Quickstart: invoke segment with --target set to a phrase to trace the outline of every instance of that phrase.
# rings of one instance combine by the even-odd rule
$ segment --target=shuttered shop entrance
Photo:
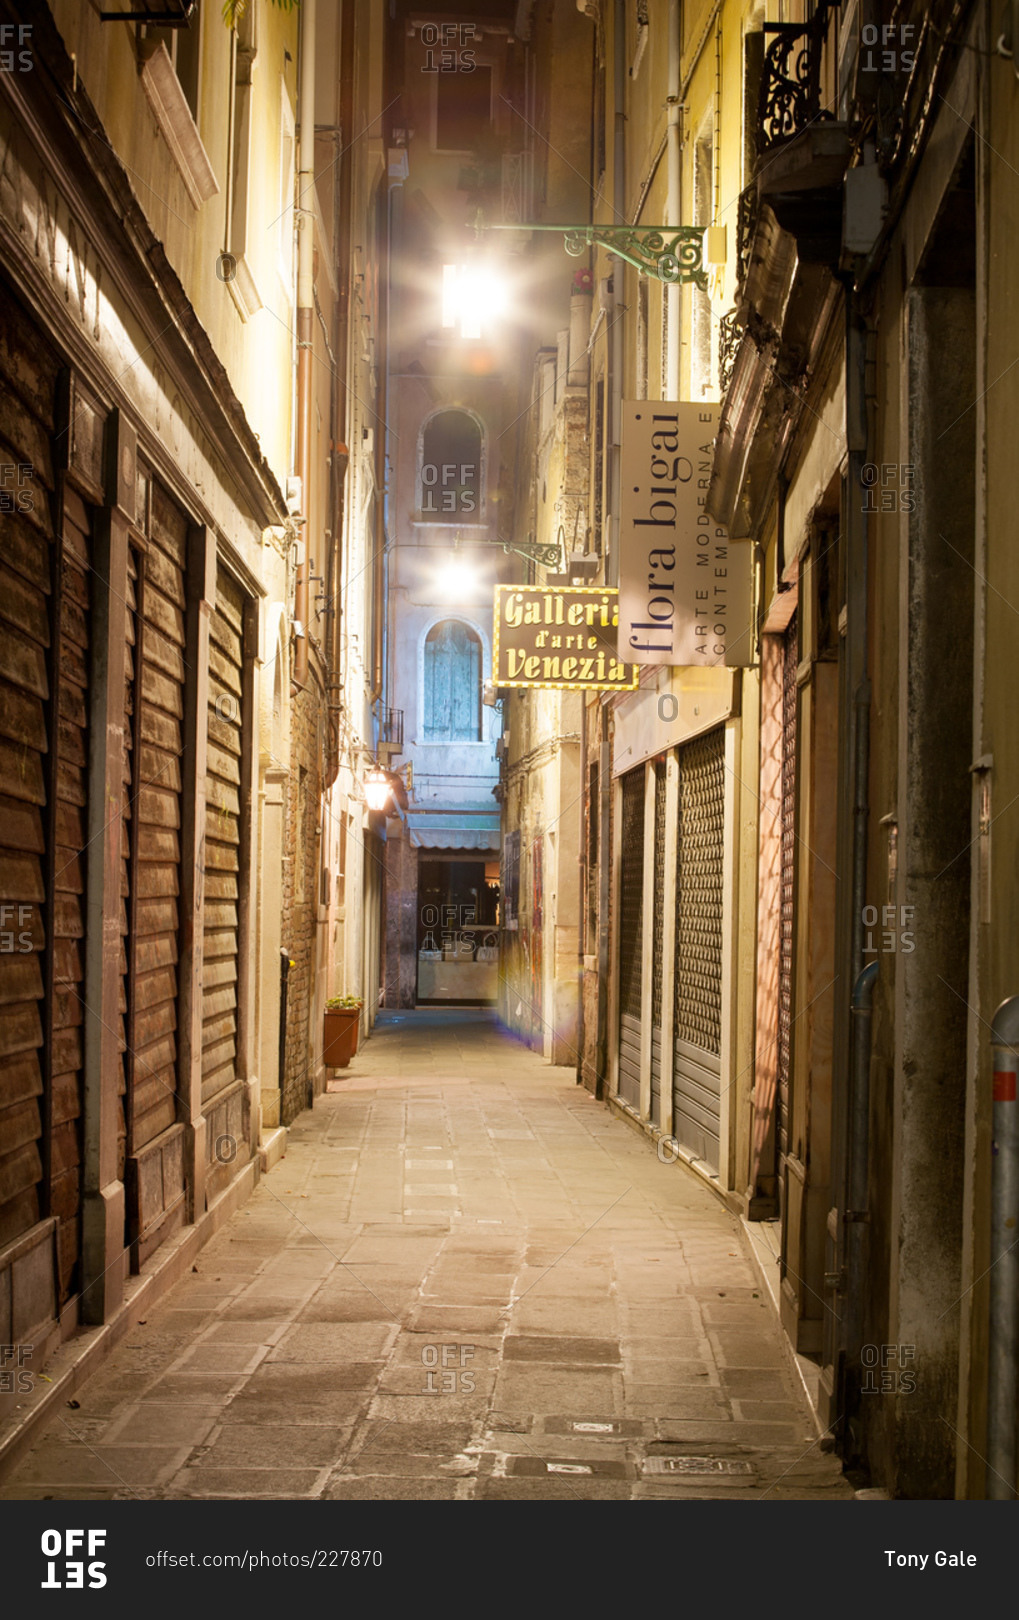
[[[84,849],[87,839],[88,699],[90,650],[91,524],[88,510],[70,485],[58,492],[52,451],[59,362],[6,291],[0,293],[0,448],[3,545],[0,554],[0,1141],[0,1251],[21,1240],[18,1263],[0,1271],[0,1316],[11,1325],[2,1336],[15,1339],[51,1319],[80,1287],[84,984]],[[49,1229],[38,1224],[50,1215],[57,1221],[55,1258]]]
[[[622,776],[621,841],[619,957],[619,1043],[618,1094],[636,1109],[640,1104],[640,1064],[641,1034],[645,772],[642,766]]]
[[[241,898],[242,850],[241,788],[243,765],[245,595],[222,564],[217,571],[217,600],[210,631],[205,847],[205,904],[202,991],[203,1048],[202,1067],[202,1108],[208,1122],[207,1137],[211,1175],[230,1176],[230,1165],[247,1157],[244,1114],[245,1087],[237,1075],[239,988],[239,917]]]
[[[183,728],[186,685],[192,677],[184,658],[185,588],[188,528],[186,515],[153,479],[149,498],[148,543],[144,551],[132,552],[132,578],[129,588],[129,668],[132,734],[130,759],[125,768],[131,774],[130,819],[125,825],[129,854],[126,884],[128,891],[126,1110],[127,1140],[127,1234],[136,1267],[184,1216],[183,1126],[178,1119],[179,985]]]
[[[717,1171],[719,1157],[724,803],[725,799],[724,728],[719,728],[679,748],[679,819],[676,882],[676,942],[674,981],[673,1132],[680,1144]]]
[[[654,841],[653,845],[654,867],[652,1017],[651,1075],[651,1118],[653,1124],[660,1125],[662,1116],[661,1103],[662,1063],[662,1034],[664,986],[664,946],[666,887],[666,813],[667,767],[665,759],[658,759],[654,767]]]

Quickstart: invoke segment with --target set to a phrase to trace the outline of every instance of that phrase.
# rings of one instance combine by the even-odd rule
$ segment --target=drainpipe
[[[855,1368],[863,1342],[863,1279],[866,1260],[866,1225],[868,1218],[870,1067],[873,990],[878,977],[879,965],[875,959],[862,969],[855,981],[851,1003],[851,1059],[848,1130],[847,1206],[844,1212],[847,1281],[843,1331],[847,1363]]]
[[[608,1026],[609,965],[609,912],[611,889],[611,848],[610,827],[612,780],[609,737],[610,723],[608,704],[600,703],[599,808],[598,999],[595,1097],[605,1097],[610,1033]],[[613,272],[612,324],[609,336],[609,401],[610,445],[608,493],[609,540],[604,572],[607,586],[618,585],[621,458],[621,412],[623,381],[623,282],[625,261],[616,257]],[[614,68],[614,123],[612,212],[617,221],[625,219],[625,103],[627,74],[625,56],[626,0],[615,0],[613,38]]]
[[[337,739],[329,760],[328,787],[338,779],[340,762],[339,731],[343,668],[342,637],[344,545],[347,516],[346,484],[349,466],[349,408],[348,389],[350,279],[350,230],[352,175],[351,139],[353,90],[353,16],[345,11],[341,19],[341,66],[339,112],[334,189],[334,239],[335,265],[338,281],[338,296],[335,307],[333,348],[336,359],[336,377],[333,397],[334,423],[330,463],[333,480],[330,592],[328,683],[327,702],[332,722],[329,736]]]
[[[987,1471],[987,1499],[1013,1501],[1016,1496],[1016,1358],[1019,1353],[1019,1252],[1016,1233],[1019,1226],[1019,1125],[1017,1121],[1017,1071],[1019,1067],[1019,995],[1003,1000],[992,1018],[991,1035],[993,1061],[992,1120],[990,1310],[988,1368]]]
[[[670,0],[668,18],[667,125],[666,171],[667,181],[666,221],[671,227],[681,225],[681,108],[680,85],[681,57],[680,0]],[[680,316],[679,283],[668,283],[665,290],[668,318],[666,363],[668,400],[679,400]]]
[[[316,0],[302,0],[299,51],[299,162],[297,196],[298,254],[296,337],[297,341],[297,422],[295,461],[301,484],[302,515],[305,519],[303,557],[296,570],[295,615],[305,633],[297,641],[294,676],[297,686],[306,687],[308,675],[309,601],[308,589],[309,549],[312,543],[311,456],[312,356],[314,308],[313,257],[314,233],[314,146],[315,126],[314,103]]]
[[[625,261],[617,256],[614,263],[612,325],[610,339],[610,396],[609,547],[606,570],[606,585],[617,586],[619,577],[619,533],[621,454],[621,411],[623,387],[624,336],[622,320]],[[627,72],[625,59],[626,17],[626,0],[615,0],[613,42],[614,64],[614,118],[612,211],[617,221],[625,221],[625,107]]]

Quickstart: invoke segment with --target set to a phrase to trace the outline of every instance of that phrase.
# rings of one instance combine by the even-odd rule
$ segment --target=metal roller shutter
[[[634,1107],[640,1107],[640,1050],[641,1040],[644,824],[644,767],[625,773],[622,780],[621,839],[621,862],[619,908],[620,925],[619,994],[620,1023],[619,1032],[619,1095]]]
[[[653,983],[652,988],[651,1119],[656,1126],[661,1123],[662,1023],[664,964],[665,891],[666,799],[667,767],[665,759],[655,761],[654,837]]]
[[[680,821],[677,851],[674,1058],[673,1089],[674,1133],[681,1145],[717,1170],[719,1153],[724,805],[724,728],[719,728],[680,748]]]

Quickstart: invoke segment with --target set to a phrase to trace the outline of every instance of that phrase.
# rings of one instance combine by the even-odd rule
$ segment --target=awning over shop
[[[412,847],[431,849],[465,849],[498,851],[500,847],[500,819],[498,813],[434,813],[410,812],[406,817]]]

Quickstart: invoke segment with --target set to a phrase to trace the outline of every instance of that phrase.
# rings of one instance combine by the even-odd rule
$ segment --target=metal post
[[[1019,1068],[1019,995],[1004,1000],[995,1012],[991,1027],[993,1069],[991,1207],[990,1319],[988,1376],[987,1499],[1012,1501],[1016,1496],[1016,1428],[1017,1414],[1016,1358],[1019,1347],[1019,1138],[1017,1106],[1017,1072]]]

